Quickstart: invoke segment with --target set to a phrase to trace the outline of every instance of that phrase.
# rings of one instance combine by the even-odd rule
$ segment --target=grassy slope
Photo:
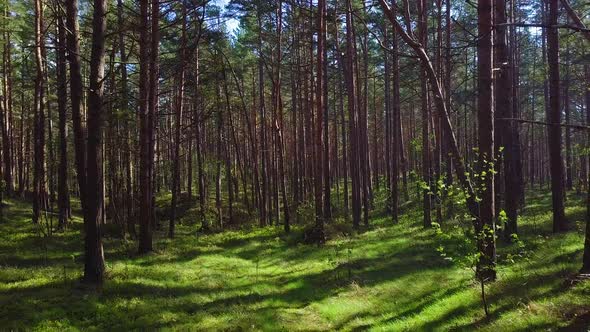
[[[184,330],[379,330],[492,330],[559,329],[580,330],[590,322],[590,282],[571,283],[567,280],[578,270],[582,248],[582,223],[578,221],[575,232],[557,235],[550,235],[549,195],[530,198],[521,226],[526,253],[511,263],[506,256],[519,250],[513,246],[500,248],[499,281],[488,287],[492,318],[484,319],[478,286],[474,284],[471,270],[442,257],[435,249],[443,245],[450,256],[465,244],[464,237],[455,225],[444,225],[446,239],[434,236],[434,231],[421,229],[419,212],[415,209],[404,214],[399,225],[387,225],[387,219],[374,216],[371,229],[352,238],[337,237],[321,248],[299,244],[297,234],[285,238],[277,228],[234,231],[199,237],[194,235],[195,226],[179,226],[179,236],[172,241],[158,237],[156,253],[143,257],[135,257],[135,243],[112,239],[105,239],[108,279],[101,293],[86,292],[76,282],[81,272],[81,243],[79,219],[71,230],[44,241],[37,236],[36,228],[30,224],[30,207],[11,200],[6,220],[0,223],[0,329],[75,330],[177,329]],[[584,212],[579,200],[570,198],[567,213],[573,220],[581,220]]]

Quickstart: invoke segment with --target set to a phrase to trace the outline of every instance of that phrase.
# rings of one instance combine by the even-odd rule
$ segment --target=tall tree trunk
[[[406,176],[406,170],[402,167],[405,163],[403,140],[402,123],[400,99],[399,50],[399,43],[398,34],[392,28],[392,38],[393,44],[392,53],[393,89],[391,104],[392,110],[392,116],[391,123],[393,135],[392,163],[392,176],[393,180],[392,187],[392,214],[394,223],[398,223],[399,205],[399,180],[400,168],[402,172],[403,193],[404,191],[407,200],[408,198]]]
[[[561,146],[561,120],[560,97],[559,48],[559,42],[558,29],[552,26],[557,25],[557,18],[559,13],[558,0],[549,0],[549,12],[547,34],[547,57],[549,69],[549,105],[547,118],[550,125],[548,129],[548,141],[550,164],[553,214],[553,232],[559,232],[567,230],[568,226],[564,211],[564,189],[563,185],[564,173]]]
[[[10,37],[11,31],[5,22],[3,35],[4,39],[3,65],[4,77],[4,88],[2,101],[3,105],[0,105],[2,111],[0,114],[0,120],[2,139],[2,156],[3,166],[4,189],[10,198],[14,192],[13,183],[13,138],[11,134],[12,120],[12,73],[11,50],[12,46]],[[4,19],[6,23],[9,19],[8,8],[8,2],[4,7]]]
[[[505,188],[504,193],[504,197],[506,213],[507,218],[504,233],[506,240],[510,240],[512,234],[517,234],[517,213],[519,198],[519,193],[516,189],[519,185],[516,161],[516,155],[517,151],[515,137],[515,126],[512,121],[502,120],[502,118],[512,118],[513,103],[518,101],[512,99],[513,67],[507,42],[506,11],[506,4],[504,0],[497,0],[495,8],[496,36],[496,61],[497,65],[500,69],[497,73],[495,90],[496,102],[497,116],[501,120],[496,122],[498,127],[500,141],[495,146],[497,152],[503,147],[503,171]]]
[[[58,194],[58,223],[60,228],[65,228],[68,222],[70,206],[68,182],[68,162],[67,139],[67,79],[66,56],[66,31],[64,19],[62,13],[58,13],[57,18],[57,28],[58,32],[57,41],[57,80],[58,84],[57,95],[58,99],[59,133],[59,147]]]
[[[323,76],[321,82],[323,85],[322,89],[323,95],[322,101],[323,113],[323,122],[317,124],[323,126],[322,130],[323,148],[322,170],[323,172],[323,216],[325,220],[330,220],[332,215],[331,206],[330,152],[329,130],[328,79],[328,49],[326,40],[327,36],[326,15],[327,17],[327,4],[325,0],[321,0],[318,4],[319,8],[319,19],[321,23],[319,27],[318,52],[318,57],[321,50],[322,54],[321,64],[318,62],[318,67],[322,66],[321,76]],[[321,74],[318,70],[318,76]],[[319,46],[321,42],[321,49]]]
[[[181,180],[180,171],[180,164],[181,160],[180,156],[181,134],[184,100],[185,78],[186,50],[187,11],[186,6],[183,2],[182,7],[182,27],[180,51],[180,71],[178,79],[178,85],[179,89],[175,106],[176,110],[175,115],[175,133],[174,144],[173,165],[172,186],[171,215],[169,223],[169,232],[168,236],[172,238],[174,237],[176,213],[178,197],[180,194],[180,184]]]
[[[132,144],[131,133],[133,129],[131,123],[133,113],[129,104],[129,92],[127,66],[127,56],[125,42],[124,30],[120,28],[119,35],[119,48],[121,63],[119,68],[121,76],[121,107],[124,112],[124,148],[122,157],[125,171],[125,205],[126,210],[124,211],[128,234],[134,237],[136,236],[134,212],[133,185],[133,172],[132,174],[133,165],[131,156]],[[123,0],[117,0],[117,14],[118,24],[121,28],[124,24],[123,11]]]
[[[357,72],[356,57],[357,56],[355,44],[356,38],[354,32],[354,25],[352,11],[352,0],[347,0],[346,19],[346,59],[344,68],[344,72],[347,89],[349,117],[349,133],[350,151],[349,155],[352,184],[352,218],[354,228],[358,229],[360,225],[361,213],[361,179],[360,171],[359,140],[358,130],[359,120],[358,109],[357,78],[355,74]]]
[[[566,48],[565,61],[564,59],[566,73],[563,82],[563,96],[565,119],[565,124],[568,125],[565,129],[565,185],[567,190],[572,190],[573,186],[573,181],[572,176],[573,172],[572,147],[571,139],[570,116],[571,111],[570,106],[570,65],[571,67],[570,56],[569,43],[570,42],[566,41]]]
[[[432,223],[431,216],[432,203],[431,192],[434,190],[431,175],[431,159],[430,136],[430,125],[429,96],[425,65],[421,63],[420,78],[422,121],[422,179],[424,186],[422,191],[423,201],[423,223],[424,227],[430,227]],[[427,2],[424,0],[419,0],[419,21],[418,25],[420,42],[423,47],[427,48],[428,25],[427,24]]]
[[[159,38],[158,39],[159,0],[152,0],[151,29],[150,34],[149,9],[149,0],[140,0],[140,53],[139,104],[141,120],[140,145],[140,191],[139,218],[140,224],[139,253],[146,253],[152,251],[153,246],[152,242],[153,210],[152,200],[154,183],[153,171],[154,167],[154,151],[155,143],[154,120],[158,97],[157,90],[158,78],[158,70],[157,66]]]
[[[283,22],[282,1],[279,1],[277,8],[277,43],[278,45],[276,58],[277,64],[275,83],[276,87],[275,96],[275,109],[278,113],[277,134],[279,154],[278,157],[278,173],[280,184],[280,189],[283,203],[284,217],[284,229],[286,233],[290,233],[290,210],[287,193],[285,174],[285,148],[284,137],[283,104],[281,90],[282,51],[281,46],[282,40],[282,26]],[[293,125],[296,126],[295,122]]]
[[[494,182],[494,119],[492,81],[493,58],[492,53],[492,33],[493,29],[492,12],[492,0],[478,0],[478,31],[479,31],[477,52],[478,62],[478,100],[479,168],[478,172],[481,180],[479,196],[481,200],[479,207],[479,228],[477,236],[478,240],[479,257],[477,265],[477,271],[479,279],[485,281],[492,281],[496,279],[495,265],[496,259],[495,236]]]
[[[318,39],[317,58],[316,100],[315,141],[315,179],[314,183],[315,193],[315,223],[317,240],[319,244],[325,241],[324,226],[324,206],[323,195],[325,182],[323,170],[324,163],[323,158],[328,156],[323,154],[323,149],[324,139],[323,134],[325,105],[324,80],[326,79],[324,62],[325,60],[324,56],[326,28],[325,24],[326,0],[318,0],[318,7],[317,23]]]
[[[87,126],[88,130],[87,143],[87,160],[86,165],[87,173],[86,194],[88,215],[85,219],[85,253],[84,282],[102,285],[104,269],[104,256],[100,231],[102,199],[100,186],[102,185],[101,156],[101,141],[102,135],[101,131],[103,116],[103,95],[104,89],[103,85],[105,58],[105,43],[107,0],[93,0],[94,8],[92,24],[93,28],[90,67]]]
[[[260,206],[260,226],[262,227],[267,225],[268,213],[269,197],[268,164],[268,159],[266,121],[265,94],[264,91],[264,61],[262,57],[263,52],[262,37],[262,20],[260,11],[258,17],[258,46],[260,54],[258,61],[258,84],[260,120],[260,133],[261,155],[261,166],[262,188]]]
[[[85,217],[86,215],[86,137],[81,114],[83,90],[81,71],[80,42],[80,37],[78,19],[78,0],[66,0],[66,25],[68,33],[66,37],[68,51],[67,55],[69,64],[70,82],[70,92],[73,134],[74,134],[74,144],[76,172],[78,183],[78,189],[82,210]]]
[[[587,209],[586,216],[585,239],[584,246],[583,262],[581,272],[584,273],[590,273],[590,179],[587,179],[588,183],[588,190],[586,206]],[[585,77],[585,83],[587,87],[585,94],[586,125],[590,125],[590,65],[584,65]],[[587,131],[586,139],[590,143],[590,131]],[[590,156],[588,156],[588,162],[590,166]]]
[[[35,90],[34,148],[34,181],[33,222],[39,224],[41,216],[41,210],[45,208],[46,197],[45,184],[45,92],[46,64],[44,40],[45,24],[44,26],[43,15],[44,6],[42,0],[35,0],[35,51],[36,67]]]
[[[397,176],[392,170],[393,165],[395,165],[397,161],[396,156],[392,152],[392,144],[398,142],[393,138],[392,131],[394,130],[392,113],[391,82],[390,53],[390,29],[387,24],[384,24],[383,31],[383,41],[386,48],[384,51],[384,106],[384,122],[385,131],[384,129],[385,160],[386,180],[387,184],[386,188],[389,196],[386,205],[387,211],[391,213],[394,224],[397,220],[397,187],[394,192],[394,182]]]

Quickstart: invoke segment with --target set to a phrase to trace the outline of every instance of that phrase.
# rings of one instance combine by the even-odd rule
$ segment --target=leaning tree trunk
[[[411,47],[416,55],[426,68],[426,72],[434,97],[435,104],[438,115],[441,119],[442,129],[447,134],[446,138],[448,142],[455,169],[456,175],[466,195],[466,201],[469,212],[475,219],[474,226],[479,225],[479,205],[471,181],[467,175],[463,159],[458,146],[457,141],[451,123],[448,111],[444,100],[440,83],[429,57],[422,45],[412,37],[412,33],[408,33],[397,20],[390,6],[383,0],[379,0],[379,4],[389,20],[406,44]]]

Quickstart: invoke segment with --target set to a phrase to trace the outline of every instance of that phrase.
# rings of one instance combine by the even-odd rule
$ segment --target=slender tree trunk
[[[422,124],[422,179],[424,186],[422,191],[423,201],[423,223],[424,227],[430,227],[432,223],[431,216],[432,203],[431,192],[434,190],[431,175],[431,160],[430,137],[430,123],[429,98],[425,64],[421,64],[420,76],[421,86],[420,84],[421,96]],[[420,43],[426,48],[428,42],[427,38],[428,34],[427,27],[427,2],[424,0],[419,0],[419,23],[418,23]]]
[[[281,91],[281,79],[282,57],[281,42],[282,44],[282,24],[283,20],[282,7],[282,1],[279,1],[277,8],[277,41],[278,45],[276,58],[277,64],[275,83],[276,87],[275,96],[275,109],[278,113],[278,121],[276,130],[278,142],[278,174],[280,181],[280,189],[283,203],[284,217],[284,229],[286,233],[290,233],[290,210],[288,202],[285,174],[285,150],[285,146],[283,134],[284,133],[283,106]]]
[[[478,60],[478,88],[479,162],[479,173],[481,181],[479,196],[481,200],[479,207],[478,248],[480,254],[477,265],[478,278],[483,281],[492,281],[496,279],[495,264],[496,260],[495,239],[494,179],[493,165],[494,161],[494,118],[492,86],[492,70],[493,66],[492,47],[492,33],[493,29],[492,12],[492,0],[478,0],[478,31],[479,31],[477,52]]]
[[[561,126],[560,91],[559,54],[559,37],[557,28],[547,28],[547,57],[549,68],[549,105],[547,117],[548,121],[551,125],[548,129],[548,142],[550,163],[553,216],[553,232],[559,232],[567,230],[568,226],[564,211],[564,188],[563,184],[564,174],[561,146]],[[548,25],[553,26],[557,25],[557,19],[559,11],[558,0],[548,0],[549,4],[549,10]]]
[[[350,154],[349,154],[352,185],[352,218],[354,228],[358,229],[360,225],[361,213],[361,184],[359,146],[358,123],[359,125],[357,83],[355,73],[357,72],[356,65],[356,53],[353,16],[352,13],[352,5],[351,0],[347,0],[346,21],[346,59],[344,68],[344,72],[347,89],[349,117]]]
[[[186,48],[186,40],[187,20],[186,5],[182,4],[182,29],[180,51],[180,71],[178,81],[178,85],[179,89],[175,106],[176,110],[175,115],[175,133],[174,144],[173,165],[172,186],[171,215],[169,225],[169,238],[173,238],[175,229],[176,213],[178,197],[180,194],[180,185],[181,181],[180,168],[180,163],[181,159],[180,154],[182,118],[183,116],[185,80]]]
[[[392,31],[392,39],[393,43],[392,54],[393,90],[391,103],[392,115],[391,123],[393,135],[392,164],[392,214],[394,223],[398,223],[399,207],[399,180],[400,168],[402,172],[402,182],[406,200],[408,199],[406,173],[404,168],[405,162],[403,140],[402,123],[400,99],[400,85],[399,62],[399,40],[394,29]]]
[[[9,197],[12,196],[14,190],[13,185],[13,159],[12,155],[13,145],[13,138],[11,134],[12,118],[12,74],[11,51],[12,45],[10,39],[10,30],[5,22],[4,30],[6,29],[3,34],[4,40],[3,64],[4,74],[4,91],[0,107],[2,111],[0,114],[0,120],[2,139],[2,155],[3,167],[4,189]],[[6,23],[9,19],[8,10],[8,2],[4,7],[4,19]]]
[[[584,273],[590,273],[590,179],[587,179],[588,183],[587,206],[585,236],[584,248],[583,261],[581,272]],[[585,94],[586,125],[590,125],[590,65],[584,65],[585,77],[585,81],[587,88]],[[586,139],[590,143],[590,131],[587,131]],[[588,156],[588,162],[590,166],[590,156]]]
[[[323,158],[328,157],[323,154],[323,149],[324,139],[323,135],[325,106],[324,81],[327,77],[325,74],[324,56],[326,28],[325,24],[326,0],[318,0],[318,7],[317,23],[318,39],[317,60],[316,99],[315,136],[315,177],[314,186],[315,190],[314,194],[315,200],[315,220],[316,234],[318,243],[322,243],[325,241],[324,228],[324,202],[323,197],[325,182],[323,170],[324,163]]]
[[[267,226],[269,198],[269,185],[267,167],[268,169],[268,159],[266,123],[266,115],[264,85],[264,64],[262,56],[263,49],[262,48],[262,20],[261,15],[259,12],[258,21],[258,27],[259,31],[258,42],[258,46],[260,54],[258,61],[258,77],[260,124],[261,162],[262,162],[261,166],[262,188],[260,206],[260,226],[262,227]]]
[[[321,0],[318,4],[320,6],[319,11],[319,19],[321,23],[319,27],[319,40],[322,41],[318,43],[318,57],[320,50],[323,54],[322,55],[321,63],[318,63],[318,68],[322,67],[321,75],[323,76],[321,82],[323,85],[322,89],[323,95],[322,101],[323,111],[323,123],[318,123],[318,126],[323,126],[322,130],[323,140],[323,163],[322,167],[323,175],[323,216],[325,220],[330,220],[332,216],[331,201],[330,156],[329,123],[328,86],[328,49],[326,40],[327,30],[326,24],[327,8],[327,4],[325,0]],[[318,76],[320,75],[320,71],[318,71]],[[319,46],[321,42],[321,49]]]
[[[516,154],[517,152],[515,134],[516,129],[512,121],[497,121],[500,140],[495,147],[498,152],[502,147],[503,160],[504,186],[505,184],[504,197],[507,220],[506,222],[504,235],[506,240],[510,241],[511,235],[517,233],[517,220],[518,216],[517,212],[519,199],[519,193],[516,189],[520,185],[517,176]],[[507,28],[504,24],[507,22],[506,15],[506,4],[504,0],[497,0],[495,7],[496,33],[495,37],[496,41],[496,62],[500,69],[497,73],[495,92],[497,113],[498,118],[512,118],[513,102],[518,102],[512,98],[513,67],[507,42]]]
[[[66,29],[63,15],[60,13],[57,17],[57,28],[58,32],[57,41],[57,80],[58,84],[57,95],[58,99],[59,131],[59,147],[58,194],[58,223],[60,228],[65,228],[68,222],[70,206],[69,196],[68,179],[67,124],[67,79],[66,56]]]
[[[392,152],[392,144],[397,142],[393,137],[392,132],[394,129],[392,116],[391,79],[390,56],[391,50],[389,49],[391,45],[389,28],[386,23],[383,28],[383,41],[386,48],[384,51],[384,99],[385,104],[384,115],[384,124],[385,128],[384,132],[385,156],[385,164],[388,198],[386,205],[387,211],[391,213],[394,224],[397,220],[397,202],[393,203],[397,198],[397,190],[394,192],[394,183],[396,175],[392,170],[393,164],[394,166],[398,159],[391,159],[395,156]]]
[[[41,216],[41,210],[46,208],[45,203],[46,192],[45,191],[45,90],[46,66],[44,38],[45,27],[43,17],[44,6],[42,0],[35,0],[35,50],[36,68],[35,89],[34,150],[34,181],[33,222],[39,224]]]
[[[565,78],[563,81],[563,96],[565,119],[565,124],[568,125],[570,124],[570,116],[571,111],[570,106],[570,68],[571,64],[570,61],[569,42],[566,41],[565,68],[566,71]],[[573,171],[572,149],[571,134],[571,127],[565,127],[565,185],[567,190],[573,190],[573,181],[572,177]]]
[[[132,171],[133,167],[131,155],[132,145],[131,132],[133,129],[131,125],[132,115],[132,111],[129,104],[129,95],[127,65],[127,56],[125,42],[124,31],[121,29],[119,33],[119,48],[121,63],[119,68],[121,75],[121,109],[125,112],[124,121],[124,148],[122,157],[125,171],[125,211],[124,211],[128,234],[136,238],[134,211],[133,188],[133,175]],[[117,0],[117,17],[119,26],[123,26],[124,19],[123,16],[123,0]]]
[[[81,71],[80,49],[78,15],[78,0],[66,0],[66,25],[68,33],[66,37],[68,51],[67,55],[69,64],[70,82],[70,95],[71,103],[72,125],[74,137],[75,161],[78,184],[78,189],[82,210],[85,217],[86,215],[86,144],[86,136],[82,120],[81,110],[82,106],[83,90]]]

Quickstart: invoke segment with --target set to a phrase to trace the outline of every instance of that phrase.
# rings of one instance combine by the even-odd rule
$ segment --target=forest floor
[[[389,219],[377,213],[371,218],[370,227],[353,236],[337,235],[347,231],[347,227],[330,226],[332,237],[323,247],[303,244],[303,228],[295,226],[292,234],[286,237],[280,227],[251,228],[208,235],[196,235],[196,224],[180,224],[175,240],[166,239],[164,229],[157,234],[154,253],[146,256],[136,256],[136,242],[107,236],[104,240],[107,274],[103,290],[96,292],[83,288],[78,281],[82,271],[82,249],[81,222],[77,217],[70,229],[44,238],[30,220],[30,205],[14,200],[8,201],[0,227],[0,330],[116,331],[165,329],[180,330],[262,330],[266,331],[293,330],[480,330],[489,331],[527,330],[563,330],[580,331],[590,325],[590,281],[575,281],[576,272],[580,267],[583,242],[582,229],[585,210],[582,197],[571,193],[567,202],[567,216],[576,223],[571,232],[555,235],[551,233],[550,194],[529,192],[520,227],[519,243],[506,245],[499,241],[498,281],[485,286],[491,314],[486,318],[483,310],[479,284],[475,280],[469,261],[472,244],[465,236],[466,227],[456,219],[445,221],[440,231],[422,228],[419,206],[407,205],[399,224],[392,226]]]

